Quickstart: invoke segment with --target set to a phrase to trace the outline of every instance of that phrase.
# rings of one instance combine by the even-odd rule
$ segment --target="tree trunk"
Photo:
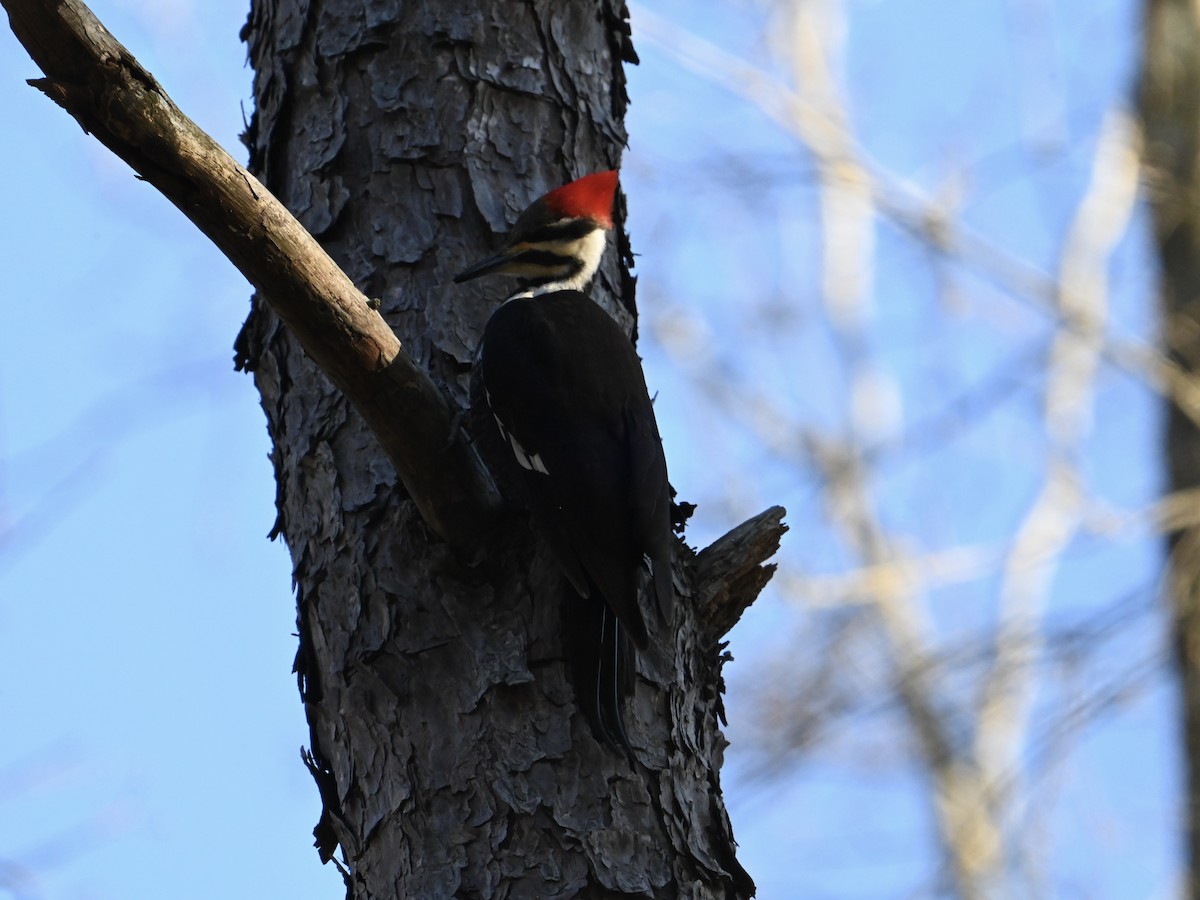
[[[597,897],[629,892],[656,897],[745,897],[754,889],[738,862],[717,779],[721,761],[719,636],[705,629],[698,599],[722,592],[693,585],[689,551],[680,544],[677,577],[682,600],[676,634],[663,636],[661,652],[644,659],[627,722],[637,763],[595,742],[574,699],[560,638],[559,575],[517,510],[472,559],[456,553],[430,532],[362,419],[259,298],[238,341],[239,362],[254,373],[272,434],[278,490],[277,533],[285,537],[294,562],[300,645],[295,666],[313,737],[309,761],[324,803],[316,843],[327,860],[340,844],[349,897]],[[620,163],[626,101],[622,60],[632,55],[621,1],[501,3],[255,0],[245,32],[254,66],[256,113],[247,137],[253,168],[381,310],[409,353],[464,407],[476,341],[503,288],[455,288],[449,276],[492,246],[527,204],[552,186]],[[618,220],[619,261],[610,253],[592,293],[630,326],[635,310],[627,239]]]
[[[1145,15],[1143,59],[1138,101],[1144,129],[1144,171],[1161,268],[1160,287],[1163,344],[1169,359],[1192,378],[1200,371],[1200,49],[1200,0],[1148,0]],[[1182,719],[1187,775],[1187,848],[1189,861],[1186,896],[1200,899],[1200,529],[1190,528],[1170,533],[1170,600],[1174,631],[1175,657],[1184,712]],[[1169,493],[1200,486],[1200,429],[1176,401],[1167,399],[1165,447]]]

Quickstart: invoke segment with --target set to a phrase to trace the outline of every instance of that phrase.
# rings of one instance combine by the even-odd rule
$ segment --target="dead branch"
[[[775,571],[775,565],[762,565],[763,561],[774,555],[787,528],[782,520],[786,512],[782,506],[774,506],[736,527],[714,542],[697,556],[695,564],[696,582],[699,586],[700,620],[705,623],[705,641],[714,645],[734,626],[748,607],[752,604]]]
[[[500,500],[488,473],[457,427],[457,410],[404,351],[387,324],[312,237],[263,185],[177,108],[157,82],[79,0],[1,0],[13,31],[47,77],[30,82],[71,114],[81,125],[175,204],[223,252],[266,299],[306,351],[355,406],[382,445],[429,527],[454,545],[470,546],[480,538]]]

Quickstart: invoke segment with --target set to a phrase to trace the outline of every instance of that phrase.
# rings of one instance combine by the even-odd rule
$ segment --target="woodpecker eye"
[[[541,226],[527,236],[526,243],[546,243],[569,244],[587,236],[601,227],[595,222],[586,218],[564,218]]]
[[[553,250],[536,248],[531,248],[513,257],[513,261],[509,268],[510,273],[520,276],[541,277],[555,277],[566,276],[578,271],[583,264],[574,256],[566,256]]]

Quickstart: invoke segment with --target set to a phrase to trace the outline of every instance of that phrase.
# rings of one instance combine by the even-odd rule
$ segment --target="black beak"
[[[502,252],[469,267],[454,277],[453,281],[457,284],[488,274],[501,270],[512,261],[512,257]]]

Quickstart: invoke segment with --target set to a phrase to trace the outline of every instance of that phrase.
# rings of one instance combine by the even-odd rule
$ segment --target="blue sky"
[[[22,875],[17,898],[98,898],[251,896],[332,897],[343,891],[336,871],[320,865],[310,843],[320,804],[299,755],[307,730],[292,675],[294,608],[286,549],[265,539],[273,520],[273,490],[264,422],[251,381],[232,371],[232,341],[247,308],[248,285],[179,213],[23,80],[39,74],[6,28],[0,34],[0,101],[13,123],[0,147],[9,172],[2,250],[7,276],[0,341],[0,664],[6,739],[0,751],[0,857]],[[239,2],[94,5],[97,15],[163,80],[182,107],[235,153],[249,76],[236,35],[244,14]]]
[[[15,865],[17,898],[341,897],[341,878],[310,847],[320,801],[298,754],[308,735],[292,674],[294,607],[286,548],[265,540],[275,515],[266,428],[251,379],[232,371],[232,343],[247,309],[248,285],[181,215],[23,80],[39,74],[7,30],[0,30],[0,102],[10,124],[0,148],[7,180],[0,239],[6,282],[0,324],[0,712],[8,725],[0,750],[0,878]],[[707,83],[636,33],[642,66],[631,70],[630,149],[623,174],[639,266],[645,355],[675,483],[701,506],[691,538],[700,545],[769,503],[786,502],[792,526],[781,560],[795,576],[837,571],[854,563],[821,514],[820,482],[811,470],[767,452],[652,336],[682,306],[698,314],[702,343],[735,385],[755,383],[800,421],[835,433],[845,422],[840,350],[823,324],[812,273],[820,264],[811,161],[781,130],[724,87]],[[858,137],[881,164],[921,189],[934,190],[956,169],[969,171],[964,219],[1015,254],[1051,272],[1106,109],[1130,93],[1137,11],[1131,2],[926,3],[850,1],[843,79]],[[742,857],[765,898],[931,896],[928,785],[847,730],[769,785],[745,775],[760,674],[778,651],[798,655],[796,598],[771,590],[735,632],[730,676],[731,762],[725,781]],[[1069,764],[1038,786],[1055,799],[1043,820],[1052,896],[1166,897],[1176,872],[1172,699],[1160,671],[1126,698],[1120,715],[1078,737]],[[901,385],[906,423],[1037,351],[1049,337],[1043,317],[953,263],[938,271],[897,227],[879,224],[870,356]],[[999,539],[1018,521],[1036,487],[1042,450],[1036,370],[1013,365],[1014,397],[943,447],[891,457],[880,478],[884,517],[932,547]],[[188,113],[236,155],[251,78],[237,34],[246,13],[242,0],[113,1],[92,7]],[[1125,507],[1148,501],[1157,489],[1155,399],[1130,378],[1105,370],[1087,466],[1098,494]],[[1076,553],[1058,574],[1053,613],[1067,623],[1157,578],[1157,544],[1145,534]],[[755,6],[663,0],[653,11],[769,69]],[[1123,333],[1150,333],[1147,250],[1139,217],[1111,266],[1114,312]],[[993,578],[930,596],[939,638],[974,634],[992,613]],[[1160,640],[1155,620],[1141,616],[1082,678],[1090,683]],[[899,727],[885,716],[863,719],[887,740]],[[1073,686],[1069,672],[1043,690],[1043,700]],[[962,305],[948,309],[942,283],[954,282]]]

